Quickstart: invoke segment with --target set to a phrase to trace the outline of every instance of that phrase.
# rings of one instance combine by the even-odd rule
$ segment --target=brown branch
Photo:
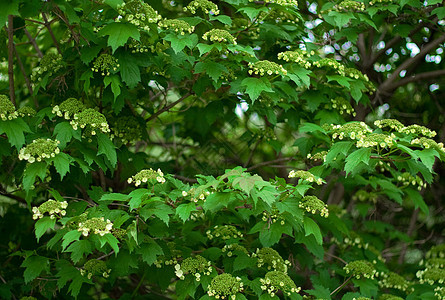
[[[33,92],[32,86],[29,78],[26,73],[26,71],[23,64],[21,59],[15,46],[14,45],[14,50],[16,55],[18,66],[19,64],[20,69],[25,80],[26,85],[29,91],[31,97],[33,98],[36,109],[39,106],[36,98],[34,97]]]
[[[57,49],[59,54],[61,54],[61,52],[59,44],[53,32],[50,24],[52,23],[48,21],[48,20],[45,13],[43,11],[42,13],[42,17],[45,23],[46,24],[44,24],[48,31],[54,44]]]
[[[396,85],[395,82],[399,77],[402,70],[407,70],[415,63],[422,58],[432,50],[445,41],[445,33],[436,39],[425,45],[420,51],[417,55],[406,60],[392,73],[390,77],[383,82],[380,86],[376,94],[383,92],[393,91]]]
[[[394,89],[396,89],[401,86],[405,85],[412,82],[424,80],[425,79],[434,78],[445,75],[445,69],[441,69],[443,70],[438,70],[416,74],[398,81],[393,85]]]
[[[248,168],[247,170],[248,172],[260,167],[277,163],[294,160],[295,158],[290,157],[286,157],[284,158],[279,158],[271,161],[267,161],[265,162],[259,163],[253,166]]]
[[[25,27],[24,31],[28,38],[30,42],[33,46],[36,51],[38,56],[41,58],[43,57],[43,54],[40,49],[36,42],[35,37],[34,39],[26,28]]]
[[[255,144],[252,150],[251,151],[249,156],[243,167],[247,167],[250,163],[252,160],[254,154],[257,148],[261,141],[261,138],[259,138]]]
[[[9,85],[10,99],[16,108],[17,107],[16,102],[15,96],[14,79],[14,51],[13,30],[13,15],[9,15],[8,18],[8,67]]]
[[[150,116],[150,117],[145,121],[148,122],[156,118],[161,114],[166,111],[167,111],[187,98],[193,94],[190,92],[180,98],[176,101],[170,104],[165,106],[161,109]]]

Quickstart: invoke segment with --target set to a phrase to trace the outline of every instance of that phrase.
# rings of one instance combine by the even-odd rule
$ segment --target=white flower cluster
[[[196,14],[196,10],[199,8],[200,9],[207,14],[211,14],[218,15],[220,12],[217,5],[210,1],[206,0],[193,0],[187,5],[189,6],[184,7],[184,11],[189,11],[193,14]]]
[[[67,201],[60,202],[52,199],[49,200],[43,203],[38,207],[33,207],[32,210],[33,214],[33,218],[34,220],[39,219],[43,217],[45,213],[49,214],[51,219],[54,219],[56,216],[56,214],[60,214],[60,216],[65,216],[66,212],[65,209],[66,209],[68,205]]]
[[[271,61],[265,60],[261,60],[263,61],[258,61],[254,63],[249,63],[248,65],[250,69],[248,72],[251,76],[253,74],[262,76],[267,75],[287,75],[287,70],[283,68],[283,66]]]
[[[61,142],[57,140],[45,139],[40,138],[35,140],[30,144],[22,148],[19,152],[19,160],[25,160],[30,163],[34,163],[36,161],[41,163],[42,159],[54,157],[61,152],[57,145]]]
[[[166,180],[165,180],[163,172],[159,168],[156,172],[152,168],[148,169],[142,170],[135,175],[129,178],[128,178],[127,182],[130,184],[134,182],[135,186],[138,186],[142,184],[142,183],[146,183],[150,180],[155,180],[160,183],[165,183]]]
[[[296,0],[265,0],[264,3],[272,3],[277,4],[283,6],[291,6],[298,7],[298,1]],[[256,0],[249,0],[249,2],[253,2]]]
[[[228,32],[227,30],[217,29],[212,29],[206,33],[201,37],[205,40],[209,40],[213,42],[218,42],[231,43],[235,45],[237,44],[235,37]]]
[[[296,63],[302,67],[308,69],[310,68],[312,64],[306,59],[315,54],[315,52],[311,50],[310,55],[307,51],[303,50],[297,50],[295,51],[288,51],[282,52],[278,54],[278,59],[281,59],[286,61],[287,62],[291,61],[292,62]]]
[[[372,133],[372,129],[366,124],[363,122],[352,122],[341,125],[335,125],[331,124],[330,126],[333,133],[332,136],[333,139],[337,139],[337,138],[341,140],[345,138],[345,137],[349,137],[351,139],[355,139],[359,140],[365,137],[368,133]]]
[[[144,30],[148,31],[150,30],[149,23],[157,23],[163,17],[148,4],[142,1],[138,0],[131,0],[124,3],[118,7],[118,11],[120,15],[117,17],[117,22],[124,20],[134,25],[139,27]]]
[[[68,98],[59,105],[55,105],[52,110],[52,114],[53,113],[60,117],[64,117],[67,121],[68,120],[72,118],[77,119],[77,113],[81,112],[85,107],[83,103],[75,98]]]
[[[113,227],[113,223],[108,219],[105,221],[104,217],[99,218],[95,217],[87,220],[83,222],[79,222],[78,225],[78,230],[80,233],[81,231],[83,236],[88,236],[91,232],[95,234],[99,234],[100,236],[104,236],[105,234],[110,233]]]
[[[426,138],[424,137],[420,137],[422,138],[417,138],[412,140],[411,143],[413,145],[420,145],[427,149],[431,148],[436,150],[445,154],[445,148],[443,143],[438,143],[431,139]]]
[[[293,293],[298,293],[301,289],[300,287],[296,287],[295,283],[292,280],[286,273],[279,271],[271,271],[265,274],[265,279],[261,278],[260,281],[261,285],[261,289],[267,291],[270,296],[273,297],[275,296],[277,292],[281,290],[285,295],[289,296]]]
[[[244,246],[243,246],[236,243],[232,244],[229,244],[224,246],[221,250],[222,252],[227,254],[228,257],[231,257],[234,253],[236,251],[241,252],[245,254],[250,257],[250,255],[249,253]]]
[[[294,171],[296,170],[291,170],[289,173],[288,178],[300,178],[307,181],[312,182],[310,183],[314,182],[320,185],[324,182],[322,178],[318,177],[307,171],[302,170]]]
[[[428,128],[427,127],[414,124],[415,125],[410,125],[400,129],[400,131],[401,133],[412,134],[422,135],[430,138],[434,137],[438,134],[435,131],[431,130]]]
[[[367,136],[360,138],[360,139],[356,144],[357,148],[366,147],[366,148],[371,147],[380,146],[381,148],[392,147],[396,136],[392,133],[389,135],[378,133],[374,133]]]
[[[205,190],[203,191],[202,189],[198,188],[192,188],[188,191],[182,191],[182,196],[185,197],[190,196],[190,201],[196,203],[201,200],[205,202],[208,195],[209,197],[210,193],[210,192]]]
[[[320,212],[320,216],[327,218],[329,215],[329,211],[326,204],[315,196],[305,196],[300,200],[299,207],[313,214],[315,214],[319,211]]]
[[[104,278],[108,278],[111,271],[111,269],[108,269],[105,262],[101,260],[95,259],[91,259],[85,263],[83,268],[81,269],[80,270],[81,275],[84,276],[87,274],[87,279],[91,279],[93,275],[100,275],[104,277]]]
[[[207,294],[211,297],[215,297],[217,299],[227,299],[236,300],[236,294],[243,291],[243,283],[240,277],[233,277],[231,274],[223,273],[213,278],[211,282],[208,286],[208,290]]]

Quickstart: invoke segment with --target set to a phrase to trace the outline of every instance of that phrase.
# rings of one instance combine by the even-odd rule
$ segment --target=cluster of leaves
[[[379,112],[366,117],[363,109],[389,93],[369,68],[356,69],[357,53],[366,54],[363,34],[383,29],[395,15],[404,16],[392,31],[406,36],[417,33],[417,22],[431,24],[431,37],[444,30],[437,20],[445,16],[444,7],[437,1],[346,1],[303,3],[288,0],[264,1],[235,0],[151,1],[134,0],[68,1],[11,0],[0,14],[0,27],[10,17],[0,34],[9,33],[8,45],[22,67],[0,72],[9,81],[0,97],[0,214],[9,233],[2,237],[4,266],[0,271],[0,298],[35,297],[113,298],[234,299],[442,299],[445,273],[445,252],[440,233],[421,249],[415,249],[413,233],[418,215],[431,227],[444,222],[427,218],[436,209],[425,196],[434,180],[436,162],[445,160],[444,145],[436,137],[436,132],[422,125],[406,125]],[[289,161],[281,170],[266,166]],[[33,51],[37,54],[19,61],[23,53]],[[332,56],[328,48],[332,39],[337,41]],[[407,233],[400,224],[413,223]],[[370,44],[380,37],[369,34]]]

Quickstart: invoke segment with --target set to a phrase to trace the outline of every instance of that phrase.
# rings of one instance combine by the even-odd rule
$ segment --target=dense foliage
[[[444,179],[442,162],[445,158],[444,78],[445,8],[440,0],[315,1],[277,0],[172,1],[110,0],[11,0],[2,2],[0,42],[0,171],[0,299],[341,299],[445,299]]]

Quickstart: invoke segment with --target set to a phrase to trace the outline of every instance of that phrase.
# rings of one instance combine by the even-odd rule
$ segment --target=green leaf
[[[119,252],[119,248],[118,244],[119,242],[116,237],[115,237],[110,233],[108,233],[103,236],[100,236],[99,234],[99,240],[102,248],[105,244],[109,244],[114,251],[116,256]]]
[[[109,36],[108,41],[108,46],[111,46],[113,53],[115,52],[117,48],[124,45],[130,37],[134,38],[135,40],[139,41],[140,37],[140,34],[137,26],[129,23],[114,22],[104,26],[99,32],[99,35],[104,36]]]
[[[324,134],[326,134],[326,131],[320,126],[319,125],[307,122],[303,124],[303,125],[299,127],[299,131],[300,133],[304,133],[309,132],[309,133],[316,132],[320,132]]]
[[[65,260],[57,260],[56,265],[59,271],[58,271],[57,275],[59,278],[57,282],[57,285],[60,289],[64,287],[68,281],[72,281],[68,289],[72,296],[76,298],[79,293],[83,283],[92,283],[86,276],[82,276],[78,269],[72,265],[72,264]]]
[[[334,144],[330,149],[326,156],[325,163],[329,164],[335,160],[338,156],[339,154],[343,154],[345,157],[354,143],[349,141],[342,141]]]
[[[176,216],[177,214],[184,223],[190,216],[191,212],[196,210],[196,207],[194,203],[192,202],[191,202],[187,204],[182,204],[177,207],[176,210]]]
[[[242,270],[256,266],[257,260],[254,258],[253,258],[242,252],[240,252],[235,259],[233,265],[233,269],[234,273],[236,271]]]
[[[175,53],[178,53],[182,51],[186,46],[190,48],[191,49],[197,44],[198,38],[196,34],[188,35],[179,35],[171,33],[164,37],[164,40],[169,41],[171,42],[171,46]]]
[[[148,265],[152,265],[156,260],[157,256],[160,255],[164,254],[163,250],[162,249],[154,240],[150,239],[145,243],[140,245],[142,246],[136,251],[141,255],[143,261],[147,263]]]
[[[116,149],[114,145],[107,135],[106,135],[102,133],[98,133],[97,135],[98,145],[98,150],[97,154],[99,155],[103,153],[110,162],[113,167],[115,167],[117,163],[117,156]]]
[[[32,256],[28,256],[21,265],[21,267],[25,267],[26,268],[24,272],[24,278],[25,284],[26,284],[38,277],[43,271],[49,271],[49,259],[45,257],[34,255]]]
[[[333,17],[336,25],[337,26],[340,28],[347,24],[351,19],[355,18],[353,14],[349,12],[347,13],[342,13],[335,11],[330,11],[328,14],[328,16]]]
[[[433,172],[433,166],[435,161],[435,157],[439,157],[439,154],[436,150],[432,149],[426,149],[424,150],[416,150],[414,151],[416,154],[419,159],[420,157],[421,162],[427,167],[430,172]]]
[[[23,179],[22,184],[23,182],[23,187],[25,191],[29,191],[34,184],[37,177],[39,177],[42,181],[45,179],[46,175],[47,167],[46,163],[42,162],[36,162],[32,163],[28,163],[24,171]]]
[[[121,87],[120,89],[121,84],[119,76],[114,74],[114,75],[105,76],[104,79],[104,83],[105,87],[108,87],[111,83],[111,89],[114,96],[114,101],[121,93]],[[124,73],[122,69],[123,69],[127,70],[129,66],[121,62],[122,66],[121,71],[121,73]],[[140,73],[139,75],[139,79],[136,80],[136,85],[140,80]],[[130,86],[129,82],[126,83]],[[137,67],[137,69],[139,73],[139,69]],[[124,68],[125,65],[127,68]],[[133,82],[130,83],[134,84]]]
[[[102,195],[99,201],[127,201],[130,199],[130,195],[128,195],[117,193],[110,193]]]
[[[53,135],[60,143],[59,147],[63,149],[64,148],[65,148],[68,142],[70,142],[73,137],[78,140],[81,140],[81,134],[79,130],[74,130],[72,126],[67,122],[61,122],[54,127],[54,130]]]
[[[260,96],[261,92],[265,91],[266,92],[274,92],[271,88],[270,82],[266,79],[264,78],[246,77],[241,83],[244,88],[245,86],[245,91],[249,96],[252,101],[252,103]]]
[[[210,194],[206,199],[205,204],[204,202],[203,207],[204,211],[209,211],[213,213],[220,210],[224,207],[228,207],[227,206],[231,201],[236,199],[237,198],[233,197],[233,193],[227,192],[217,192]]]
[[[370,158],[371,154],[371,148],[362,148],[353,152],[347,157],[345,161],[346,163],[344,169],[347,175],[354,170],[354,168],[358,166],[361,163],[368,165],[369,163]]]
[[[87,65],[95,58],[96,58],[102,49],[102,46],[96,45],[98,46],[93,46],[91,47],[85,46],[80,49],[80,54],[81,52],[80,58],[83,63]]]
[[[223,73],[228,73],[228,69],[223,65],[219,63],[217,63],[213,61],[207,61],[203,62],[200,62],[196,64],[195,69],[195,73],[200,73],[204,72],[210,76],[214,82],[217,82],[220,77]]]
[[[126,83],[128,87],[133,88],[141,81],[141,77],[140,70],[139,66],[147,66],[147,62],[144,62],[144,59],[139,58],[132,54],[127,51],[120,51],[116,53],[120,66],[119,68],[122,79],[122,81]],[[114,90],[113,89],[113,82],[112,85],[112,90],[116,98],[115,90],[117,92],[118,77],[117,79],[113,79],[116,81]],[[120,81],[119,82],[119,86],[121,86]]]
[[[305,236],[308,236],[312,234],[319,245],[323,244],[322,243],[322,235],[319,227],[315,221],[310,218],[305,216],[303,224],[304,224]]]
[[[20,1],[14,0],[5,0],[7,1],[2,1],[2,8],[0,11],[0,29],[2,29],[6,24],[8,17],[8,15],[20,15],[19,12],[19,7]]]
[[[411,199],[412,200],[414,204],[416,209],[419,208],[420,208],[423,213],[428,216],[429,214],[429,210],[428,206],[425,202],[421,194],[417,191],[413,189],[409,188],[408,188],[404,190],[409,199]]]
[[[243,7],[237,10],[239,11],[236,12],[242,12],[244,13],[252,20],[258,16],[260,12],[268,12],[268,9],[265,7],[256,8],[254,7]]]
[[[38,243],[40,238],[48,229],[54,229],[56,218],[52,219],[48,216],[47,216],[38,220],[35,224],[35,233],[37,240]]]
[[[117,10],[119,6],[123,4],[125,2],[122,0],[105,0],[104,3],[110,6],[114,9]]]
[[[350,87],[350,83],[348,83],[352,80],[350,78],[338,75],[327,75],[326,77],[328,80],[328,82],[335,81],[341,85],[342,86],[348,88]]]
[[[61,152],[60,153],[55,156],[55,157],[50,159],[51,162],[53,162],[57,172],[58,172],[61,178],[62,179],[69,171],[71,162],[75,161],[74,160],[71,156],[65,153]]]
[[[232,22],[232,20],[229,16],[225,15],[219,15],[215,16],[211,14],[209,20],[211,21],[216,20],[222,23],[223,24],[231,26]]]
[[[67,247],[74,241],[78,241],[80,239],[81,233],[80,231],[76,230],[72,230],[70,231],[64,235],[62,245],[62,252],[64,252]]]
[[[16,119],[4,121],[0,120],[0,134],[6,133],[9,143],[19,149],[25,144],[24,132],[31,132],[29,127],[22,118],[16,118]]]
[[[137,190],[133,190],[128,196],[131,198],[128,204],[129,204],[131,210],[139,208],[142,202],[142,199],[146,194],[148,197],[149,193],[148,189],[135,189]]]
[[[435,8],[431,13],[432,14],[436,14],[439,19],[444,19],[445,17],[445,7],[437,7],[439,8]]]
[[[84,256],[85,255],[91,254],[93,251],[93,247],[90,241],[88,240],[78,240],[71,244],[65,251],[66,252],[71,252],[71,258],[74,263],[76,263],[80,261]]]

